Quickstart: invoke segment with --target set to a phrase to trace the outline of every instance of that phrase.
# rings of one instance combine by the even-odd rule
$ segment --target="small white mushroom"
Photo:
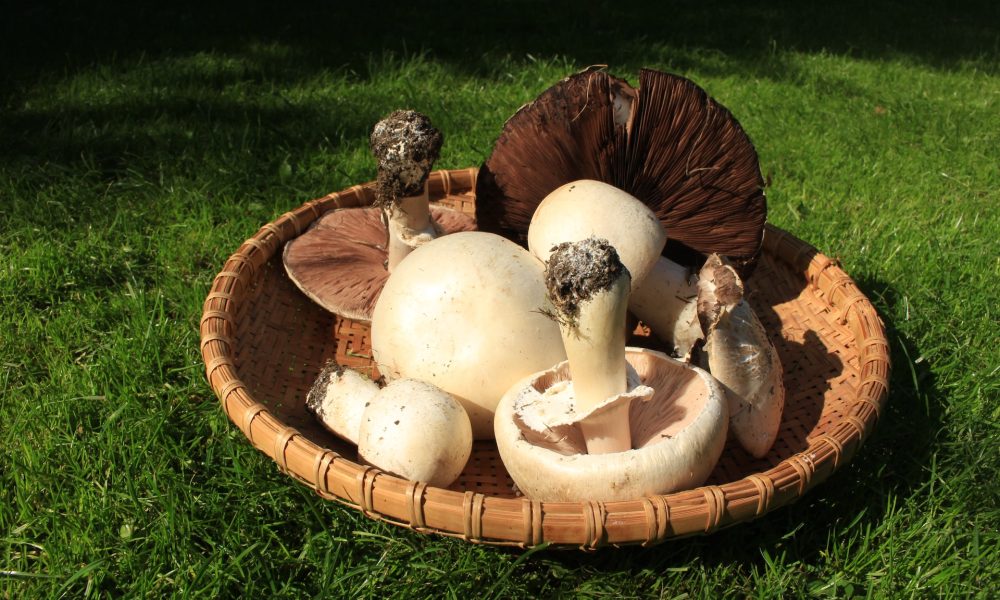
[[[700,273],[698,308],[707,335],[704,348],[708,370],[725,388],[730,410],[730,428],[740,445],[758,459],[765,456],[773,444],[779,431],[785,396],[780,359],[763,326],[744,297],[743,284],[732,267],[723,263],[718,255],[711,255]]]
[[[373,312],[371,336],[374,357],[380,372],[390,380],[407,377],[428,381],[456,397],[468,413],[476,439],[493,437],[493,412],[503,393],[519,379],[566,359],[557,324],[543,314],[550,309],[543,280],[543,265],[523,248],[496,235],[478,232],[461,232],[439,238],[414,250],[395,270],[385,286]]]
[[[342,367],[333,361],[329,361],[322,370],[307,395],[306,406],[313,412],[324,427],[336,435],[352,443],[357,444],[363,413],[367,405],[379,391],[378,385],[370,379],[353,370]]]
[[[364,412],[359,435],[358,448],[359,457],[365,462],[408,480],[424,482],[437,487],[447,487],[458,478],[470,457],[472,448],[472,429],[468,416],[462,407],[451,395],[428,383],[410,379],[392,381],[374,397]]]

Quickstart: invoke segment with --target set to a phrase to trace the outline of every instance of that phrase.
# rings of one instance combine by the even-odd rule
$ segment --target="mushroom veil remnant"
[[[329,311],[354,320],[367,321],[391,270],[416,246],[443,234],[476,229],[474,219],[457,211],[429,204],[426,181],[442,143],[442,134],[433,127],[427,117],[412,110],[394,112],[377,124],[371,133],[370,146],[379,164],[375,192],[377,208],[343,208],[332,211],[321,217],[304,233],[286,244],[282,259],[289,277],[305,295]]]
[[[531,498],[547,501],[600,501],[623,500],[672,491],[701,483],[709,474],[722,452],[727,428],[727,411],[720,384],[705,372],[655,352],[626,347],[624,325],[631,277],[608,241],[590,237],[584,241],[562,243],[553,249],[546,267],[546,285],[569,360],[522,379],[505,393],[496,410],[495,427],[497,445],[506,467],[520,490]]]

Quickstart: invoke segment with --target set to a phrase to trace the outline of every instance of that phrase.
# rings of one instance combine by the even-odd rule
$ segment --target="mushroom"
[[[543,314],[552,310],[545,293],[542,264],[523,248],[496,235],[478,232],[461,232],[439,238],[414,250],[395,270],[385,286],[373,312],[371,334],[373,355],[380,372],[390,380],[407,377],[428,381],[456,397],[468,413],[476,439],[493,437],[493,414],[500,397],[516,380],[566,359],[557,324]]]
[[[678,76],[646,69],[641,70],[638,89],[593,67],[559,82],[509,118],[477,179],[477,216],[480,230],[496,232],[523,244],[532,215],[542,198],[565,183],[583,179],[601,180],[631,194],[650,207],[667,231],[666,257],[687,266],[700,264],[702,255],[715,252],[729,257],[743,272],[749,272],[761,249],[767,209],[758,159],[750,140],[732,114],[691,81]]]
[[[388,232],[388,271],[392,271],[398,263],[416,247],[437,237],[440,232],[435,229],[430,219],[426,181],[434,162],[438,158],[443,139],[442,134],[432,126],[428,117],[413,110],[400,110],[392,113],[374,126],[370,139],[370,147],[378,162],[378,173],[376,185],[376,205],[382,209]]]
[[[469,418],[462,406],[449,394],[426,382],[410,379],[392,381],[374,397],[364,412],[359,434],[358,453],[362,461],[409,480],[424,482],[434,486],[447,487],[458,478],[470,457],[472,449],[472,430]]]
[[[711,374],[722,383],[729,404],[730,428],[740,445],[756,458],[765,456],[775,441],[780,425],[785,396],[780,359],[763,326],[744,297],[743,284],[735,270],[717,255],[711,255],[700,273],[699,282],[698,312],[706,335],[703,357]]]
[[[627,415],[633,395],[628,394],[625,354],[625,322],[631,278],[628,270],[621,262],[615,249],[607,240],[591,237],[579,242],[565,242],[553,248],[546,266],[545,281],[549,296],[554,308],[573,378],[573,413],[580,415],[580,426],[590,454],[618,452],[631,448],[631,441]]]
[[[396,111],[375,125],[371,137],[371,148],[379,162],[375,193],[377,207],[337,209],[321,217],[304,233],[286,244],[283,254],[284,265],[290,278],[305,295],[329,311],[354,320],[369,321],[373,307],[391,270],[417,245],[444,234],[476,229],[474,219],[457,211],[429,204],[426,181],[434,160],[438,157],[442,137],[425,116],[414,111]]]
[[[546,501],[612,501],[670,492],[701,483],[710,473],[723,450],[727,425],[727,409],[720,385],[703,370],[678,362],[658,352],[625,347],[624,324],[630,276],[608,241],[592,238],[580,242],[560,244],[553,252],[546,268],[546,282],[561,330],[568,360],[524,378],[506,392],[497,408],[495,423],[497,445],[503,462],[518,488],[530,498]]]
[[[633,196],[609,184],[592,180],[579,180],[561,186],[545,197],[535,210],[529,226],[527,239],[529,250],[542,261],[546,261],[557,243],[583,240],[590,236],[596,236],[609,241],[632,276],[629,309],[652,329],[657,336],[674,346],[674,354],[686,360],[696,342],[702,338],[694,299],[697,295],[697,289],[688,269],[659,255],[666,244],[666,235],[658,219],[648,207]]]
[[[661,256],[639,286],[633,292],[629,301],[629,308],[658,337],[672,346],[672,355],[686,362],[690,360],[695,344],[704,338],[697,312],[698,277],[688,268]]]
[[[352,443],[357,444],[364,410],[379,391],[378,385],[368,378],[352,370],[345,368],[331,360],[323,368],[307,395],[306,404],[307,408],[312,411],[323,426],[336,435]]]
[[[548,194],[536,208],[529,225],[527,239],[529,251],[545,263],[558,243],[579,241],[595,236],[607,240],[616,250],[620,259],[630,274],[632,291],[643,280],[658,258],[666,242],[666,235],[657,218],[649,208],[631,195],[609,184],[593,180],[580,180],[565,184]]]

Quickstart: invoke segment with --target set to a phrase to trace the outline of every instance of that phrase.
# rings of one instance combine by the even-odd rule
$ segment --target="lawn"
[[[341,9],[327,3],[255,10],[239,2],[59,4],[7,8],[0,22],[0,532],[0,597],[572,597],[995,596],[1000,592],[1000,310],[1000,12],[994,3],[828,3],[811,10],[791,1],[764,9],[733,1],[713,8],[694,3],[497,3],[386,7],[372,2]],[[851,462],[797,503],[726,531],[646,548],[524,552],[481,547],[397,529],[320,498],[281,473],[226,419],[205,379],[197,341],[202,302],[225,258],[264,223],[310,199],[374,178],[366,137],[375,120],[400,106],[425,111],[446,135],[440,168],[479,165],[512,111],[567,74],[598,62],[634,83],[642,65],[678,73],[696,81],[737,116],[757,147],[768,184],[769,220],[838,259],[873,302],[886,324],[893,360],[890,396],[875,433]]]

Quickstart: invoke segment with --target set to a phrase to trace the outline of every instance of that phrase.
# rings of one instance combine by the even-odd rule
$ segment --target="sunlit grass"
[[[676,71],[696,81],[733,111],[754,140],[767,178],[771,221],[838,258],[867,292],[886,321],[893,352],[892,393],[875,435],[849,465],[793,506],[713,536],[593,554],[499,550],[410,533],[323,500],[282,474],[227,421],[204,380],[197,343],[202,299],[225,258],[262,224],[306,200],[374,177],[366,136],[374,120],[403,105],[425,111],[447,135],[440,168],[477,166],[489,152],[503,122],[516,108],[593,57],[588,51],[518,53],[497,43],[464,60],[453,44],[435,53],[434,37],[410,51],[332,47],[346,55],[316,61],[316,46],[280,39],[98,57],[66,68],[16,69],[0,117],[0,455],[0,596],[409,596],[446,597],[501,596],[711,597],[992,595],[1000,585],[1000,520],[996,474],[1000,468],[1000,351],[997,343],[1000,218],[1000,82],[991,58],[937,61],[904,52],[873,56],[772,45],[748,58],[733,47],[623,38],[620,48],[601,45],[614,72],[635,82],[640,65]]]

